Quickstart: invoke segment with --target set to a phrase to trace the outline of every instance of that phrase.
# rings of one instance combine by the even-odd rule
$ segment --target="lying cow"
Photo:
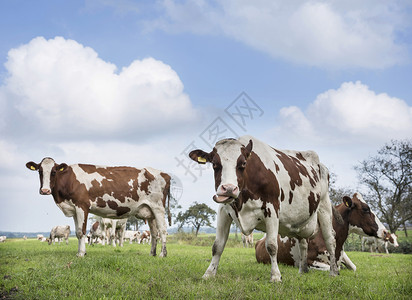
[[[245,234],[241,233],[242,243],[243,241],[243,247],[249,248],[249,246],[253,246],[253,232],[249,235],[243,235]]]
[[[384,226],[376,216],[370,209],[359,193],[355,193],[352,198],[344,196],[340,205],[334,206],[338,214],[334,214],[333,227],[336,233],[336,257],[339,266],[342,261],[349,269],[356,270],[356,266],[352,263],[343,250],[343,246],[347,238],[350,233],[356,233],[360,235],[366,235],[385,239],[387,232]],[[324,270],[330,270],[330,257],[325,245],[322,235],[319,232],[313,239],[308,241],[308,267]],[[291,238],[278,236],[278,262],[297,267],[300,262],[298,240]],[[270,257],[264,246],[265,242],[265,237],[257,242],[255,247],[256,253],[256,258],[258,262],[270,264]]]
[[[364,237],[363,236],[361,244],[362,250],[363,251],[367,248],[364,246],[369,246],[369,249],[372,254],[372,252],[381,253],[386,252],[386,254],[389,254],[388,247],[389,242],[393,247],[398,247],[399,245],[397,241],[397,235],[393,233],[390,233],[383,241],[372,237]]]
[[[37,240],[41,240],[45,237],[44,236],[43,234],[37,234]]]
[[[130,167],[111,167],[80,164],[68,165],[64,163],[58,164],[51,158],[44,158],[39,165],[31,161],[26,164],[27,169],[40,172],[40,195],[52,195],[56,204],[67,217],[73,217],[77,236],[79,243],[77,256],[82,256],[86,254],[85,242],[88,214],[92,213],[99,216],[117,219],[127,218],[131,216],[148,220],[151,233],[156,236],[159,229],[162,242],[161,256],[166,256],[166,232],[165,211],[166,203],[170,190],[170,181],[171,177],[167,174],[151,168],[138,169]],[[150,254],[156,256],[156,238],[152,242]],[[169,225],[171,222],[170,209],[168,215]]]
[[[70,226],[68,225],[62,226],[58,225],[58,226],[53,227],[50,233],[50,236],[48,240],[48,244],[51,245],[51,243],[55,244],[55,240],[57,239],[60,246],[60,244],[61,240],[64,238],[66,242],[66,245],[68,245],[68,240],[70,233]]]
[[[304,152],[294,151],[280,151],[252,137],[244,136],[237,139],[225,139],[217,142],[212,151],[208,153],[201,150],[193,150],[189,155],[191,159],[201,164],[208,163],[213,164],[216,194],[212,199],[219,204],[216,237],[212,250],[212,260],[203,277],[207,278],[215,275],[228,237],[232,219],[245,235],[249,235],[255,228],[267,232],[266,246],[271,258],[271,282],[281,281],[281,275],[277,264],[278,233],[298,238],[300,242],[301,259],[299,272],[307,272],[307,239],[316,234],[319,221],[328,251],[331,255],[331,266],[330,273],[333,277],[338,274],[338,270],[335,259],[335,241],[332,226],[332,206],[329,198],[328,187],[328,170],[319,160],[317,154],[311,151]]]
[[[8,238],[5,236],[0,236],[0,242],[6,242],[4,241]]]

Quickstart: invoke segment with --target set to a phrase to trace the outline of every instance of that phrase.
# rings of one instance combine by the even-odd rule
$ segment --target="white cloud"
[[[336,90],[332,89],[320,94],[309,106],[305,113],[298,108],[294,107],[288,107],[284,108],[280,111],[281,119],[281,125],[278,129],[279,131],[286,130],[293,133],[300,138],[316,138],[327,143],[332,142],[343,142],[347,140],[366,143],[373,141],[382,143],[387,142],[391,139],[397,139],[410,138],[412,135],[412,109],[405,101],[388,95],[384,93],[378,94],[371,90],[365,85],[359,82],[345,82]]]
[[[163,62],[150,58],[135,61],[118,72],[116,66],[101,59],[93,49],[84,46],[73,40],[67,40],[61,37],[48,40],[38,37],[26,44],[9,51],[8,60],[5,65],[9,75],[1,89],[3,98],[7,97],[10,106],[16,109],[22,120],[29,120],[31,125],[39,126],[43,133],[74,135],[78,137],[91,134],[100,136],[121,135],[125,133],[142,134],[156,132],[172,127],[185,125],[195,120],[196,114],[187,95],[183,92],[183,84],[174,70]]]
[[[147,22],[147,28],[158,28],[171,32],[191,32],[197,34],[223,34],[238,40],[252,47],[267,53],[274,57],[288,60],[296,63],[325,68],[384,68],[404,62],[407,58],[407,48],[396,40],[396,34],[400,31],[405,30],[409,23],[404,16],[404,2],[371,1],[351,1],[343,3],[319,0],[315,1],[283,1],[263,0],[259,1],[233,0],[208,2],[203,0],[193,1],[183,1],[164,0],[162,4],[164,15],[158,19]]]

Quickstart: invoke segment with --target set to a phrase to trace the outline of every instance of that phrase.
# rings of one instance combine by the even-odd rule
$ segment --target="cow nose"
[[[48,189],[41,189],[41,192],[39,192],[43,195],[50,195],[51,193],[52,192]]]
[[[226,194],[236,194],[238,190],[238,187],[231,184],[225,184],[227,185],[222,185],[222,191]]]

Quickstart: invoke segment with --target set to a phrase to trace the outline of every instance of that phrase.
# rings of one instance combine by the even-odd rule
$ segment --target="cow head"
[[[68,166],[64,163],[57,165],[52,158],[47,157],[42,160],[39,165],[33,162],[28,162],[26,165],[27,168],[33,171],[38,171],[40,178],[40,195],[49,195],[51,194],[56,182],[57,173],[62,172],[66,170]]]
[[[385,227],[371,210],[367,203],[363,199],[359,193],[355,193],[352,198],[345,196],[343,198],[343,202],[346,207],[350,210],[349,218],[350,232],[365,236],[365,235],[378,237],[382,239],[385,239],[387,232]]]
[[[244,172],[246,168],[247,162],[252,150],[253,144],[252,140],[249,141],[248,145],[244,146],[238,140],[232,139],[225,139],[216,143],[216,144],[212,152],[208,153],[201,150],[195,150],[189,153],[189,157],[196,162],[200,164],[211,163],[213,164],[216,194],[213,198],[214,201],[218,203],[229,203],[238,197],[244,186],[245,176]]]
[[[399,245],[397,241],[398,236],[396,235],[397,234],[391,233],[388,238],[388,241],[393,244],[394,247],[398,247]]]

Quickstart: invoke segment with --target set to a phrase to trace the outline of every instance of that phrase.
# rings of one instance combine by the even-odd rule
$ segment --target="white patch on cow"
[[[69,200],[64,200],[63,202],[57,203],[55,204],[59,207],[66,217],[72,217],[75,215],[76,211],[76,207],[73,202],[72,199],[67,199]]]
[[[80,183],[85,185],[87,190],[90,190],[93,181],[97,181],[102,187],[102,181],[106,178],[96,172],[90,174],[86,172],[77,164],[73,165],[71,165],[71,167],[76,177],[76,178]]]
[[[128,185],[130,186],[130,191],[134,190],[133,189],[133,184],[134,180],[133,179],[130,179],[129,183],[128,181]]]
[[[309,267],[311,268],[324,271],[328,271],[330,270],[330,266],[329,264],[317,261],[314,261],[312,265]]]
[[[44,189],[51,190],[51,186],[50,182],[51,178],[51,172],[55,164],[55,162],[53,159],[49,158],[45,158],[41,163],[41,165],[43,173],[43,184],[41,188],[42,189]]]
[[[294,245],[291,248],[290,253],[294,261],[294,265],[295,267],[299,267],[300,257],[300,253],[299,240],[295,238],[289,238],[294,241]]]
[[[237,176],[236,174],[237,160],[241,154],[241,150],[242,144],[237,141],[233,140],[229,141],[225,140],[222,142],[218,142],[215,147],[219,156],[220,156],[222,167],[221,182],[219,188],[218,186],[217,192],[222,189],[222,185],[226,185],[230,184],[236,187],[238,186]]]

